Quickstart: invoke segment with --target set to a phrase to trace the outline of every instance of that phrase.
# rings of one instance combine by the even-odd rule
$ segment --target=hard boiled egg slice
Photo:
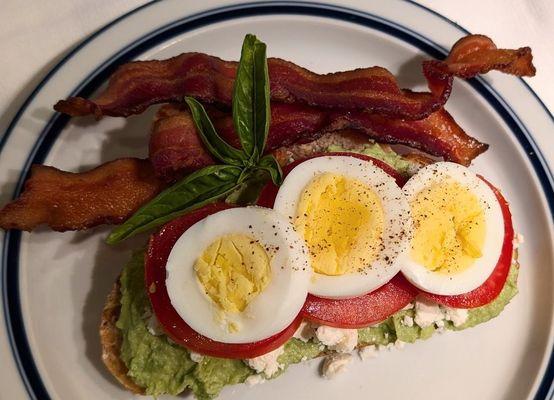
[[[405,197],[393,178],[371,162],[348,156],[322,156],[305,161],[294,168],[286,177],[276,196],[274,208],[288,218],[307,245],[314,273],[308,292],[320,297],[333,298],[356,297],[372,291],[389,281],[400,270],[394,260],[408,247],[410,228],[409,207]]]
[[[190,227],[176,242],[169,256],[166,267],[166,286],[171,303],[179,315],[192,329],[209,338],[223,343],[249,343],[265,339],[284,330],[297,316],[305,301],[311,273],[306,246],[289,222],[275,211],[259,207],[228,209],[209,216]]]
[[[454,295],[468,292],[480,286],[490,275],[495,267],[500,256],[504,237],[504,222],[500,206],[493,192],[487,184],[474,173],[460,165],[448,162],[439,162],[420,169],[406,184],[403,189],[410,205],[414,225],[413,238],[409,249],[398,261],[405,276],[416,286],[428,292],[443,295]]]

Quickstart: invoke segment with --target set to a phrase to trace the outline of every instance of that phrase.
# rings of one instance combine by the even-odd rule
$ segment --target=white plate
[[[153,110],[129,119],[106,118],[97,124],[91,119],[76,119],[68,124],[66,118],[52,113],[52,103],[71,94],[91,95],[118,63],[134,58],[164,58],[186,51],[201,51],[236,60],[244,33],[253,32],[269,45],[269,55],[287,58],[315,71],[324,72],[381,64],[399,75],[403,86],[421,87],[420,60],[426,56],[440,57],[464,32],[460,27],[420,6],[406,1],[385,2],[343,1],[350,9],[319,4],[261,3],[221,7],[229,2],[214,0],[195,5],[176,0],[150,4],[127,15],[98,32],[62,61],[33,93],[0,143],[0,179],[3,193],[19,192],[31,162],[42,162],[69,170],[78,170],[122,156],[145,156],[148,132]],[[318,360],[291,368],[282,378],[253,388],[242,385],[225,389],[220,398],[265,399],[351,398],[494,399],[551,398],[554,365],[552,361],[553,285],[552,211],[554,203],[553,180],[546,161],[554,162],[553,118],[522,80],[493,73],[484,79],[457,83],[447,107],[468,132],[491,145],[491,149],[477,160],[473,167],[499,186],[510,201],[517,229],[527,240],[521,251],[520,293],[497,319],[464,332],[440,335],[368,362],[351,365],[350,372],[331,382],[317,378]],[[112,249],[101,243],[108,229],[100,228],[90,232],[57,234],[42,230],[29,235],[13,232],[3,235],[2,262],[2,293],[4,324],[0,332],[0,387],[5,398],[73,399],[130,398],[108,374],[101,363],[97,329],[104,299],[132,248],[141,245],[140,239]]]

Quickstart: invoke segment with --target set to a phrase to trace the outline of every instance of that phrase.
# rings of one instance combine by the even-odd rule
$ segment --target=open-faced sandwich
[[[534,74],[530,49],[500,50],[486,36],[474,35],[460,39],[444,61],[424,61],[423,68],[430,92],[414,92],[399,88],[393,75],[380,66],[320,76],[281,59],[266,59],[266,46],[252,35],[246,35],[239,63],[191,52],[164,61],[140,61],[122,65],[111,78],[107,89],[95,101],[74,97],[57,103],[55,109],[70,115],[123,116],[139,113],[154,103],[172,102],[160,108],[152,127],[149,160],[120,159],[77,174],[37,165],[21,196],[0,210],[0,227],[30,230],[43,223],[55,230],[84,229],[104,223],[119,224],[106,239],[112,245],[140,232],[154,231],[145,247],[136,251],[116,282],[103,310],[100,332],[104,362],[112,374],[131,392],[151,395],[178,394],[190,388],[198,399],[213,399],[224,386],[239,383],[254,384],[279,376],[291,364],[323,356],[322,374],[329,378],[345,368],[355,350],[365,359],[383,347],[399,347],[442,331],[467,329],[497,316],[517,292],[517,244],[522,240],[514,233],[509,206],[497,187],[467,167],[488,146],[467,135],[443,107],[449,96],[454,77],[470,78],[493,69],[521,76]],[[402,144],[418,150],[394,149],[389,144]]]

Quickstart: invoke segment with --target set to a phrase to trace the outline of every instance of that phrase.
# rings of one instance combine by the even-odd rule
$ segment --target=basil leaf
[[[267,171],[270,175],[272,180],[275,185],[280,186],[283,180],[282,171],[280,166],[277,161],[273,155],[270,154],[263,157],[258,163],[257,168]]]
[[[227,164],[241,166],[247,158],[244,152],[232,146],[219,136],[214,127],[201,103],[191,97],[185,97],[185,100],[191,111],[192,116],[199,135],[209,152],[221,161]]]
[[[255,84],[255,105],[256,109],[255,116],[255,124],[256,142],[258,153],[258,157],[261,157],[264,151],[269,130],[271,118],[270,105],[270,87],[266,54],[266,46],[264,42],[256,41],[254,52]]]
[[[234,85],[232,107],[234,125],[244,151],[250,158],[252,164],[256,164],[263,152],[269,128],[270,120],[269,80],[266,56],[266,45],[258,40],[255,35],[247,34],[244,40]]]
[[[216,165],[204,168],[189,175],[179,182],[162,192],[148,203],[142,207],[124,223],[113,230],[105,241],[109,244],[115,244],[136,234],[151,229],[171,220],[187,212],[224,197],[236,189],[238,179],[242,172],[241,168],[228,165]]]
[[[250,172],[244,181],[226,198],[226,202],[238,205],[244,205],[255,204],[259,197],[261,191],[265,186],[269,179],[269,174],[266,170],[258,169]]]

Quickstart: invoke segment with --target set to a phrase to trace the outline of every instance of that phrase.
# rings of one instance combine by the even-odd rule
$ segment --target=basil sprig
[[[266,59],[266,45],[256,39],[255,35],[246,35],[243,44],[241,55],[241,60],[238,67],[233,93],[233,98],[232,102],[234,127],[239,137],[243,150],[251,159],[253,164],[257,163],[264,149],[270,122],[270,105],[268,69]]]
[[[146,231],[161,225],[181,215],[212,202],[225,198],[234,201],[253,201],[255,197],[249,187],[258,191],[263,181],[259,176],[268,175],[275,184],[280,185],[282,181],[282,172],[275,158],[271,155],[263,155],[270,124],[270,110],[269,81],[266,54],[266,45],[257,39],[255,35],[247,34],[244,40],[234,86],[232,104],[234,125],[240,141],[241,149],[233,147],[218,134],[204,108],[198,101],[190,97],[184,98],[190,110],[199,135],[207,150],[218,160],[225,164],[209,166],[194,172],[162,192],[141,208],[126,221],[111,232],[106,241],[110,244],[115,244],[138,233]]]

